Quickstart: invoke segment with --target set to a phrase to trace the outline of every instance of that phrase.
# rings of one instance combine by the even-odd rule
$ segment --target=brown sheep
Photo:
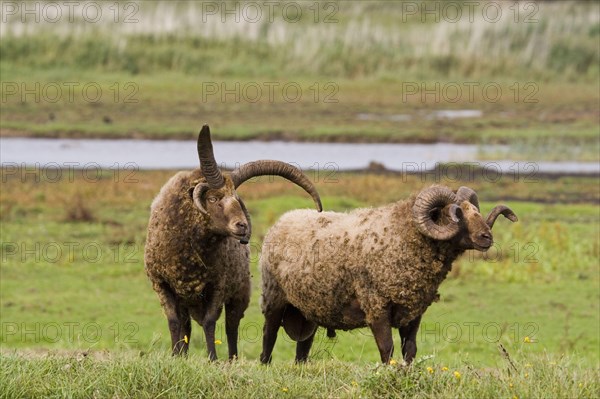
[[[191,331],[191,317],[203,327],[210,360],[216,359],[215,340],[215,325],[224,305],[226,317],[226,332],[230,359],[237,356],[237,337],[239,323],[248,305],[250,293],[249,252],[247,244],[251,234],[250,221],[245,205],[236,192],[236,188],[251,177],[263,175],[278,175],[290,180],[304,189],[312,196],[320,212],[322,208],[318,193],[312,184],[301,171],[290,165],[279,161],[258,161],[245,164],[227,175],[221,173],[214,158],[210,136],[209,127],[205,125],[198,136],[198,153],[201,167],[192,171],[176,173],[162,188],[152,204],[145,250],[145,268],[159,299],[168,321],[174,355],[187,353]]]
[[[383,363],[389,362],[393,353],[392,327],[399,329],[404,360],[409,364],[416,355],[416,335],[421,316],[437,297],[438,288],[450,270],[455,259],[467,249],[487,250],[493,243],[491,229],[497,217],[501,214],[514,222],[518,218],[508,207],[501,205],[495,207],[485,220],[480,213],[477,196],[473,190],[463,186],[455,193],[445,186],[433,186],[406,200],[376,208],[358,209],[348,213],[325,212],[321,214],[308,210],[297,210],[285,213],[270,230],[264,240],[261,262],[263,292],[261,305],[265,320],[261,362],[269,363],[280,325],[297,342],[296,361],[301,362],[307,359],[317,327],[321,326],[328,329],[328,336],[333,335],[335,329],[349,330],[369,326],[373,334]]]

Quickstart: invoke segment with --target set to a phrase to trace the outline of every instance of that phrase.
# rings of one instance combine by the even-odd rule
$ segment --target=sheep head
[[[501,214],[513,222],[518,221],[517,217],[511,209],[503,205],[496,206],[485,220],[480,212],[477,195],[473,190],[467,187],[462,187],[455,193],[445,186],[433,186],[422,191],[417,197],[413,206],[413,219],[421,233],[433,239],[442,241],[449,240],[456,241],[458,246],[462,249],[475,249],[481,251],[485,251],[490,248],[493,243],[493,238],[491,230],[496,219]]]
[[[245,207],[242,201],[238,196],[229,177],[223,177],[223,186],[219,188],[215,188],[208,183],[199,183],[190,191],[195,205],[201,212],[209,217],[211,229],[224,235],[230,235],[243,243],[247,243],[250,237],[250,233],[249,218]]]
[[[210,135],[209,125],[204,125],[199,133],[197,146],[201,170],[205,180],[197,184],[189,190],[195,206],[202,213],[209,216],[212,229],[217,232],[234,237],[244,244],[248,244],[251,234],[251,224],[249,214],[243,202],[237,194],[236,189],[243,183],[253,177],[264,175],[277,175],[285,178],[303,188],[313,199],[319,212],[323,210],[319,195],[314,186],[300,170],[286,163],[280,161],[266,160],[255,161],[242,165],[228,175],[222,174],[215,160]]]

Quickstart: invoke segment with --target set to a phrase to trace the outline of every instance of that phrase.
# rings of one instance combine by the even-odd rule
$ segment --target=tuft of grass
[[[95,217],[92,210],[87,203],[83,198],[81,194],[78,193],[65,204],[66,211],[66,215],[65,222],[92,222],[97,221]]]
[[[441,364],[429,359],[411,367],[375,365],[360,365],[335,360],[312,361],[304,365],[284,365],[262,366],[255,361],[243,360],[210,363],[201,356],[194,355],[181,359],[152,351],[148,353],[71,353],[23,354],[4,352],[0,355],[0,398],[24,397],[71,398],[110,397],[134,398],[145,397],[177,398],[182,397],[238,398],[259,397],[325,397],[348,398],[369,397],[378,398],[499,397],[551,397],[560,398],[583,397],[599,397],[600,387],[597,370],[586,369],[574,358],[555,359],[549,356],[521,354],[517,360],[520,368],[515,372],[501,366],[494,369],[483,369],[470,363],[457,360],[451,364]]]

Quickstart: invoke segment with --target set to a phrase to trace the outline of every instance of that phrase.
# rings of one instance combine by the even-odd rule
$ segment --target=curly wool
[[[264,240],[261,267],[263,275],[262,309],[265,314],[288,303],[300,310],[305,317],[323,327],[347,330],[365,326],[385,315],[393,305],[398,311],[392,322],[393,327],[403,326],[424,313],[430,304],[438,298],[437,290],[451,268],[452,263],[463,251],[450,242],[436,241],[419,233],[414,223],[411,210],[416,198],[377,208],[355,210],[349,213],[324,212],[320,213],[309,210],[297,210],[286,213],[270,230]]]
[[[223,235],[217,235],[209,232],[210,218],[199,211],[194,205],[188,190],[204,180],[200,168],[190,172],[179,172],[165,184],[151,205],[151,213],[147,237],[145,257],[146,272],[159,296],[162,305],[165,299],[161,295],[159,287],[166,283],[179,298],[191,306],[201,304],[203,298],[210,297],[212,302],[220,304],[227,303],[234,298],[240,299],[248,304],[250,292],[250,276],[248,268],[249,250],[236,239]],[[194,317],[194,309],[189,309]],[[198,313],[205,309],[195,309]]]

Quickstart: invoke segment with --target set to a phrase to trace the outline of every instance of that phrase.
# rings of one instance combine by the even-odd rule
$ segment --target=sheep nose
[[[248,227],[247,223],[239,221],[237,221],[235,227],[244,233],[246,232]]]
[[[492,236],[491,233],[487,232],[484,232],[480,234],[480,238],[488,240],[492,240]]]

